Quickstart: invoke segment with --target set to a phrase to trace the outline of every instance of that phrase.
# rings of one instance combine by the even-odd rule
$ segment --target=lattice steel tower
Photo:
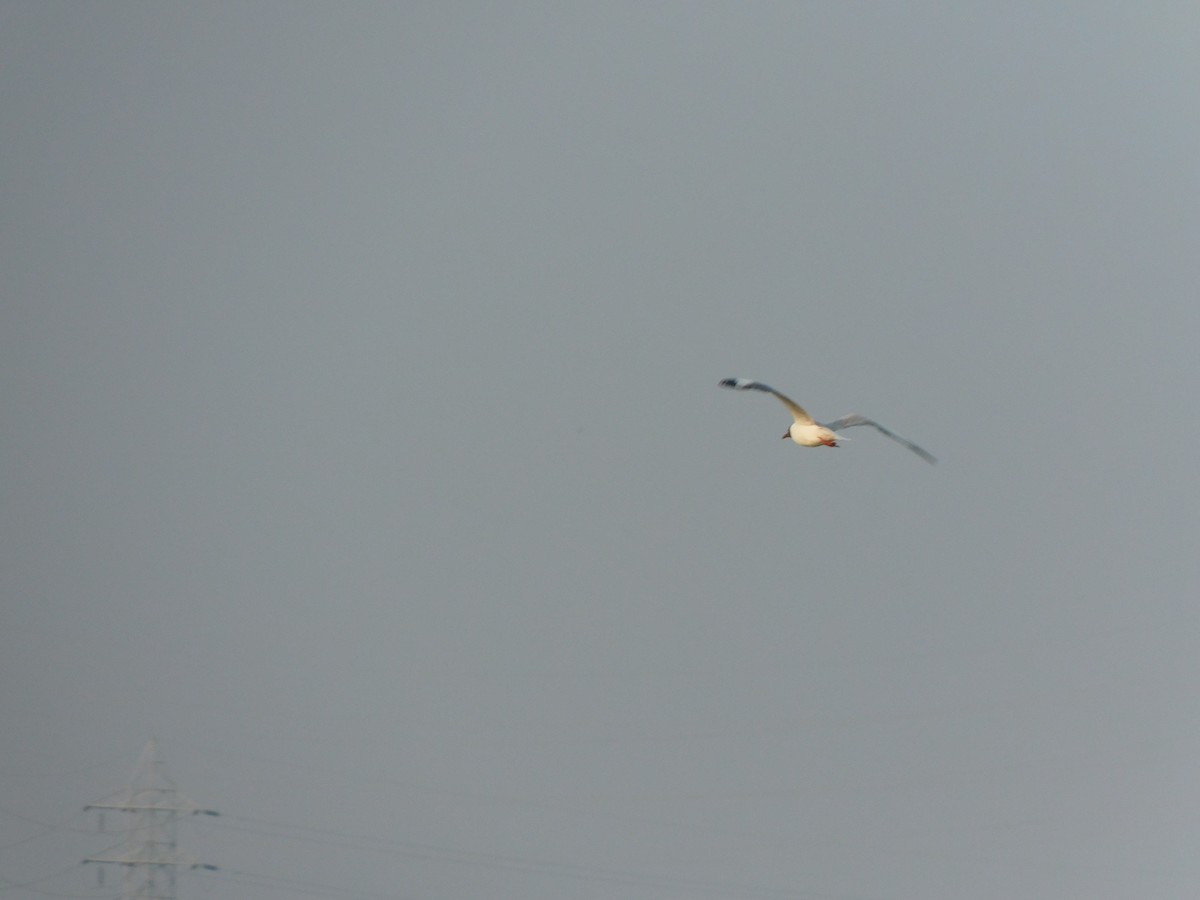
[[[179,869],[216,869],[177,849],[177,824],[180,815],[219,815],[215,811],[202,808],[178,792],[173,781],[167,775],[155,741],[151,740],[145,745],[129,786],[84,808],[100,812],[100,827],[102,831],[105,811],[116,811],[124,814],[126,839],[120,844],[85,859],[85,863],[116,864],[125,867],[124,896],[127,900],[175,900],[176,874]],[[99,876],[103,884],[103,866]]]

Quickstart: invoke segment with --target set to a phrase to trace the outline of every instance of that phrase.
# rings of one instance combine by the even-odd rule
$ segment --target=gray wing
[[[835,432],[850,427],[866,425],[874,428],[886,436],[903,445],[931,464],[935,464],[937,460],[932,454],[917,445],[894,433],[878,423],[859,414],[851,414],[827,423],[823,423],[826,427]]]
[[[727,378],[718,383],[723,387],[740,390],[755,390],[765,392],[773,395],[787,407],[796,421],[802,424],[814,424],[812,417],[799,405],[783,394],[763,383],[746,379],[734,378]]]

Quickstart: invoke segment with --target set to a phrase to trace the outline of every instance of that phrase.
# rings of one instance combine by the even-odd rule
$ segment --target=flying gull
[[[755,390],[772,394],[784,404],[795,419],[782,438],[790,438],[799,445],[809,447],[823,446],[836,447],[839,436],[837,432],[845,428],[864,425],[873,427],[884,435],[903,445],[931,464],[936,462],[936,458],[919,446],[899,436],[878,423],[859,414],[850,414],[828,423],[817,423],[802,407],[780,392],[761,382],[738,378],[728,378],[720,381],[720,386],[738,390]]]

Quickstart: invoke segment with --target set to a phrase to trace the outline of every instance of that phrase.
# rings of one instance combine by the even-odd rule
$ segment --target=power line
[[[239,870],[218,870],[177,849],[175,828],[181,815],[217,816],[216,812],[200,807],[178,791],[166,772],[154,741],[148,742],[128,787],[88,805],[85,810],[120,813],[128,826],[116,830],[124,839],[120,844],[88,857],[82,862],[99,864],[102,873],[109,863],[125,868],[124,886],[120,896],[111,898],[54,892],[37,886],[76,868],[78,864],[46,876],[20,883],[0,878],[0,892],[18,889],[64,900],[175,900],[175,878],[178,870],[199,870],[196,876],[243,887],[346,900],[404,900],[394,892],[360,889]],[[449,865],[606,884],[658,889],[682,894],[745,898],[749,900],[866,900],[852,895],[814,890],[776,888],[691,878],[649,871],[629,870],[543,858],[466,850],[449,846],[383,838],[361,833],[240,816],[223,816],[210,822],[217,829],[362,852],[384,853]],[[18,818],[41,825],[45,829],[8,846],[17,846],[69,825],[79,814],[57,824],[14,814]]]
[[[381,839],[368,835],[238,816],[223,816],[214,826],[222,829],[361,851],[393,854],[413,858],[488,869],[534,874],[605,883],[652,887],[699,894],[782,900],[865,900],[851,895],[821,891],[785,889],[691,879],[676,876],[554,861],[540,858],[512,856],[412,842]],[[237,873],[246,877],[268,878],[247,873]],[[286,832],[312,832],[311,836]],[[327,888],[331,892],[341,889]]]
[[[86,812],[82,810],[77,810],[65,819],[57,823],[19,813],[5,806],[0,805],[0,813],[8,817],[39,826],[40,830],[24,837],[0,846],[0,853],[25,844],[55,832],[67,832],[79,834],[91,834],[92,830],[85,827],[73,827],[69,824],[82,818]]]
[[[227,869],[223,869],[217,872],[198,875],[199,879],[209,879],[245,887],[252,887],[312,896],[346,898],[344,900],[404,900],[400,895],[390,892],[373,891],[327,885],[315,882]]]
[[[76,863],[49,874],[21,882],[15,882],[0,875],[0,892],[16,889],[21,889],[34,893],[57,897],[72,898],[80,898],[85,897],[89,900],[98,900],[93,894],[83,895],[67,894],[49,891],[34,886],[51,880],[78,869],[80,864]]]

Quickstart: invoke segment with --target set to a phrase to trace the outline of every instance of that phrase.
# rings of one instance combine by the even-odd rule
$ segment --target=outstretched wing
[[[803,408],[786,396],[767,385],[759,382],[746,379],[734,378],[728,378],[720,381],[720,386],[732,389],[743,390],[757,390],[772,394],[788,408],[796,421],[802,424],[814,424],[814,420]]]
[[[935,464],[937,460],[932,454],[917,445],[894,433],[878,423],[859,414],[851,414],[827,423],[823,423],[826,427],[835,432],[850,427],[866,425],[874,428],[886,436],[903,445],[931,464]]]

